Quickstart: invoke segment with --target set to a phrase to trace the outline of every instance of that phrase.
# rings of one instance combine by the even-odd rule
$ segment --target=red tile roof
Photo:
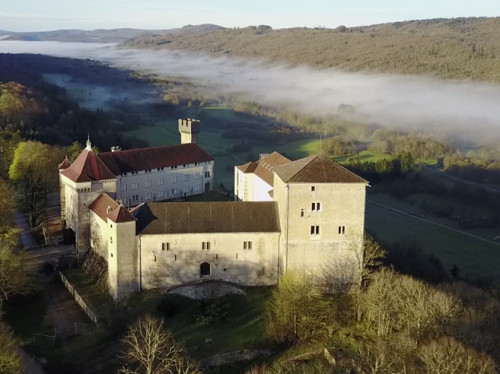
[[[67,177],[74,182],[85,182],[110,179],[115,179],[115,176],[97,156],[92,150],[84,149],[69,167],[60,173]]]
[[[130,212],[107,194],[106,193],[102,193],[89,205],[89,209],[96,213],[99,217],[105,221],[109,218],[112,221],[117,223],[135,221],[135,219]]]
[[[108,218],[112,221],[116,223],[120,223],[127,222],[135,221],[135,219],[132,215],[126,208],[121,205],[120,205],[108,214]]]
[[[109,213],[119,207],[119,203],[112,198],[106,193],[102,193],[89,205],[89,209],[96,213],[99,217],[105,221]]]
[[[71,167],[71,162],[69,160],[67,156],[66,156],[64,160],[58,165],[58,169],[60,170],[67,169],[70,165]]]
[[[185,164],[208,161],[214,161],[213,157],[195,143],[147,148],[135,149],[101,153],[97,157],[116,175],[127,172],[138,171]]]

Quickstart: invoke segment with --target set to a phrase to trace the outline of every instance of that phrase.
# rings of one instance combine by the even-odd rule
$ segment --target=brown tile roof
[[[322,155],[313,155],[276,167],[275,172],[284,182],[307,183],[368,183],[366,180],[348,170],[329,158]]]
[[[273,184],[273,179],[274,171],[275,167],[286,164],[292,162],[288,159],[277,152],[274,152],[269,155],[257,161],[258,165],[255,169],[254,173],[263,180],[267,183],[272,186]]]
[[[132,215],[126,208],[121,205],[117,207],[108,214],[108,218],[112,221],[116,223],[120,223],[127,222],[135,221],[135,219]]]
[[[272,186],[273,184],[273,171],[275,167],[291,162],[289,159],[283,156],[277,152],[273,152],[267,156],[257,161],[251,162],[238,166],[238,169],[245,173],[254,173],[263,180],[267,183]]]
[[[126,150],[111,152],[99,153],[98,158],[116,175],[120,175],[121,173],[166,167],[214,160],[215,159],[195,143],[185,144],[147,148]]]
[[[107,194],[106,193],[102,193],[89,205],[89,209],[96,213],[99,217],[105,221],[109,218],[112,221],[117,223],[121,222],[125,222],[134,221],[135,219],[130,212]]]
[[[97,156],[92,150],[84,149],[69,167],[60,172],[74,182],[85,182],[110,179],[115,179],[115,176]]]
[[[280,232],[276,202],[157,202],[145,204],[139,209],[134,214],[138,221],[137,226],[137,234],[190,233],[218,233],[241,232]]]
[[[240,170],[245,173],[249,173],[254,172],[254,171],[257,166],[257,162],[249,162],[247,163],[236,167]]]
[[[109,213],[119,206],[119,203],[112,198],[106,193],[102,193],[89,205],[89,209],[96,213],[99,217],[105,221]]]

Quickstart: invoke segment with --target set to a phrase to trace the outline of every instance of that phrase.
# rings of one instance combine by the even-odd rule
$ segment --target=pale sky
[[[276,28],[295,27],[324,27],[333,28],[339,25],[354,26],[418,19],[463,17],[500,16],[500,0],[308,0],[301,1],[297,0],[179,0],[175,1],[167,0],[0,0],[0,30],[15,31],[43,31],[63,29],[82,29],[91,30],[101,28],[106,29],[124,27],[151,29],[167,29],[193,24],[211,23],[226,27],[241,27],[263,24]]]

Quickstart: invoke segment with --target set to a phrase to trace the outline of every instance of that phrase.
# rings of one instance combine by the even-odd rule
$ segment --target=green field
[[[374,233],[379,241],[387,243],[416,243],[424,253],[431,254],[439,258],[448,272],[455,263],[459,267],[462,276],[474,278],[485,276],[500,279],[500,244],[484,241],[470,236],[465,233],[456,231],[439,226],[408,215],[399,213],[368,202],[366,212],[366,228],[370,233]]]

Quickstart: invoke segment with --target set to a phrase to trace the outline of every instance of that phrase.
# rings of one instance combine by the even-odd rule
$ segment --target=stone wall
[[[273,285],[277,283],[277,260],[279,240],[279,232],[272,233],[222,233],[178,234],[147,235],[138,237],[138,247],[140,252],[141,274],[141,288],[169,287],[205,279],[221,280],[247,286],[260,285]],[[209,269],[209,274],[203,274],[202,265]]]
[[[99,326],[99,317],[89,305],[81,296],[78,292],[62,273],[59,269],[58,274],[62,282],[71,295],[72,295],[77,303],[82,309],[93,323]]]

